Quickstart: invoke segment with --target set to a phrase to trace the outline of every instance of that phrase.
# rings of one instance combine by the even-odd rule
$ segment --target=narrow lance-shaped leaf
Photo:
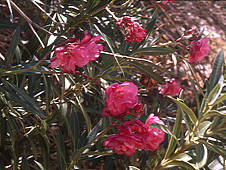
[[[131,61],[129,63],[142,71],[147,74],[152,78],[159,83],[163,83],[163,81],[161,77],[157,74],[154,72],[153,72],[151,68],[144,65],[140,63]]]
[[[196,170],[196,169],[195,165],[192,164],[188,162],[182,161],[174,161],[168,164],[172,167],[173,166],[183,167],[187,169],[188,170]]]
[[[96,136],[98,132],[102,129],[103,125],[103,120],[101,119],[94,127],[90,132],[87,137],[88,139],[88,143],[90,143]]]
[[[206,163],[208,159],[208,151],[206,147],[206,146],[201,143],[197,143],[199,144],[195,145],[197,157],[196,158],[196,164],[198,168],[202,168]]]
[[[66,166],[66,161],[65,157],[66,155],[65,151],[65,147],[62,134],[60,130],[58,128],[57,133],[56,143],[57,145],[57,152],[58,164],[59,170],[65,170],[67,165]]]
[[[14,100],[18,103],[28,111],[33,112],[31,113],[37,114],[42,117],[46,117],[46,114],[37,106],[36,105],[30,97],[21,89],[17,87],[13,84],[12,84],[9,82],[4,80],[4,83],[7,84],[9,89],[13,91],[8,92],[10,91],[6,92],[3,88],[2,90],[4,90],[7,96],[8,97],[12,100]]]
[[[173,134],[174,134],[176,138],[178,138],[180,133],[181,127],[182,117],[182,113],[180,108],[178,107],[177,111],[176,120],[174,124],[173,130]],[[166,151],[164,159],[169,157],[173,152],[175,148],[176,144],[176,142],[174,138],[172,137],[171,136],[169,144]]]
[[[206,131],[210,126],[212,122],[210,121],[204,121],[201,123],[200,124],[198,127],[196,133],[195,131],[195,136],[199,137],[203,137],[204,136]]]
[[[30,170],[30,168],[27,160],[25,156],[23,156],[22,162],[21,169],[26,170]]]
[[[20,26],[18,26],[13,34],[12,39],[11,39],[8,51],[6,55],[7,59],[6,57],[7,65],[9,65],[15,53],[17,45],[18,45],[20,34]]]
[[[82,104],[77,96],[76,95],[76,99],[79,106],[82,112],[87,126],[88,132],[90,132],[92,127],[90,118]],[[76,104],[74,102],[71,103]]]
[[[220,78],[220,77],[222,74],[223,69],[224,57],[224,53],[223,48],[218,54],[216,57],[215,61],[214,62],[212,71],[210,76],[209,83],[210,85],[208,89],[208,93],[213,89],[218,82]]]
[[[156,56],[169,54],[175,52],[176,50],[171,48],[155,47],[144,47],[146,48],[141,48],[134,51],[131,55],[131,56],[138,55],[138,54],[145,55]]]
[[[70,121],[71,131],[72,134],[70,135],[72,135],[71,138],[72,152],[76,151],[74,150],[78,148],[79,138],[80,134],[79,136],[80,133],[79,122],[77,113],[73,110],[75,109],[72,109]]]
[[[129,166],[129,170],[140,170],[140,169],[134,166]]]
[[[213,151],[223,156],[224,157],[226,157],[226,149],[222,147],[220,147],[209,142],[203,140],[202,143],[204,143],[207,147],[208,148]]]
[[[223,93],[223,94],[219,96],[219,98],[213,103],[208,104],[212,106],[213,106],[218,104],[226,100],[226,93]]]
[[[174,97],[169,96],[168,97],[176,103],[188,116],[193,123],[195,124],[197,120],[195,113],[186,105],[178,100],[173,98]]]
[[[216,85],[210,92],[207,98],[208,105],[213,105],[213,104],[217,99],[221,93],[223,88],[226,84],[224,83],[224,79],[223,75],[221,76],[219,81]]]

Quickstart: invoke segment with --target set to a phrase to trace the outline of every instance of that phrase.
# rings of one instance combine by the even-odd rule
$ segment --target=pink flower
[[[123,132],[125,133],[129,133],[137,149],[144,149],[144,144],[143,137],[145,133],[146,135],[147,129],[147,128],[142,122],[137,119],[130,119],[130,121],[127,121],[120,124],[118,134],[119,132],[119,134]]]
[[[150,114],[145,123],[145,124],[147,127],[147,132],[144,136],[143,138],[144,140],[144,145],[145,145],[144,147],[146,150],[155,151],[158,147],[160,143],[164,140],[164,132],[158,129],[151,127],[149,127],[147,126],[153,123],[161,124],[164,125],[163,121],[161,120],[156,116],[153,115],[155,114]]]
[[[164,140],[164,132],[162,132],[162,131],[152,127],[148,127],[148,125],[152,123],[156,123],[165,124],[157,117],[153,115],[155,114],[151,114],[146,121],[145,125],[140,121],[137,119],[132,119],[128,121],[121,123],[118,127],[119,129],[117,133],[108,137],[104,142],[104,146],[108,148],[113,150],[118,154],[124,154],[128,156],[132,155],[135,151],[137,149],[144,149],[154,151],[158,148],[159,144]]]
[[[175,0],[161,0],[161,3],[164,5],[166,5],[168,2],[171,3]]]
[[[142,28],[142,26],[130,19],[132,18],[126,16],[122,18],[117,22],[117,26],[121,29],[122,29],[124,24],[125,28],[123,35],[128,35],[125,37],[125,41],[128,43],[129,42],[133,42],[135,41],[140,42],[145,38],[146,34],[144,31],[146,30]]]
[[[125,115],[139,115],[144,113],[145,112],[141,109],[143,108],[142,104],[137,104],[136,106],[131,109],[128,109],[125,113]]]
[[[139,149],[143,149],[144,147],[143,141],[142,134],[146,132],[146,128],[142,122],[141,122],[137,119],[132,119],[129,121],[127,121],[120,124],[118,128],[119,128],[119,131],[115,134],[108,137],[104,142],[104,146],[108,148],[113,150],[115,153],[120,154],[124,154],[128,156],[130,156],[134,153],[137,148]]]
[[[105,107],[102,111],[102,116],[121,116],[122,114],[126,114],[127,111],[127,115],[129,110],[134,108],[138,103],[138,99],[137,95],[138,93],[138,89],[133,83],[129,82],[124,82],[124,83],[120,85],[117,83],[115,83],[106,88],[105,93],[106,98],[105,103]]]
[[[147,126],[153,123],[161,124],[164,125],[164,122],[163,121],[159,119],[159,117],[153,115],[155,114],[150,114],[148,118],[146,119],[145,124]]]
[[[136,148],[133,138],[131,137],[129,133],[124,133],[120,132],[122,133],[112,135],[110,136],[106,139],[105,140],[103,146],[113,150],[115,153],[120,154],[124,154],[128,156],[130,156],[135,152]]]
[[[192,41],[191,45],[190,46],[190,54],[188,58],[188,62],[190,63],[195,62],[199,62],[203,60],[205,56],[207,56],[210,50],[210,48],[208,44],[208,42],[209,38],[204,38],[204,39],[196,41]]]
[[[162,94],[163,96],[168,95],[173,96],[177,96],[181,90],[181,88],[179,84],[178,84],[174,78],[170,79],[166,79],[165,81],[165,85],[163,87],[159,87],[158,90],[159,90],[159,94]]]
[[[81,40],[76,40],[75,38],[71,38],[72,42],[64,46],[58,47],[56,48],[54,52],[54,56],[50,59],[50,64],[51,68],[54,68],[61,67],[62,71],[67,72],[74,72],[75,68],[75,66],[81,67],[85,66],[88,62],[95,60],[99,57],[99,51],[104,49],[102,44],[96,44],[96,41],[99,41],[101,37],[100,35],[92,38],[88,35],[88,31],[83,32],[85,33],[84,38]]]

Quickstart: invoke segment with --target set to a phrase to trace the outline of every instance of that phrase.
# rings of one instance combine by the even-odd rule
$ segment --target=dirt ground
[[[177,29],[177,30],[182,32],[186,29],[195,28],[201,31],[204,28],[204,35],[209,37],[210,39],[211,53],[207,58],[211,63],[217,52],[222,48],[226,51],[226,1],[173,1],[175,2],[167,5],[162,6],[166,14],[170,17],[171,21],[170,22],[166,16],[164,19],[168,24],[163,27],[165,30],[169,30],[168,34],[175,38],[179,35],[176,35],[177,31],[174,28],[174,23]]]
[[[205,60],[197,64],[192,64],[197,72],[197,77],[201,85],[204,85],[204,80],[208,78],[211,72],[212,64],[216,56],[221,49],[224,49],[224,55],[226,51],[226,1],[174,1],[173,3],[166,5],[161,5],[160,7],[163,14],[161,17],[163,23],[167,23],[161,28],[166,32],[168,36],[175,40],[179,37],[181,33],[192,28],[199,30],[199,31],[204,30],[203,35],[210,38],[209,44],[211,49],[209,55],[205,59]],[[182,86],[186,89],[188,84],[191,87],[186,75],[183,77],[181,77],[181,82],[183,82]],[[187,71],[186,67],[182,64],[176,68],[180,71]],[[186,96],[192,95],[192,91],[186,91],[191,94]],[[226,54],[225,57],[226,62]]]

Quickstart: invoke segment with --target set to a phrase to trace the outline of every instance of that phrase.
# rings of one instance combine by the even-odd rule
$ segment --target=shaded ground
[[[202,62],[197,64],[193,64],[196,72],[197,77],[201,85],[203,85],[205,80],[210,76],[211,70],[213,61],[219,51],[223,48],[226,53],[226,1],[174,1],[174,3],[163,6],[159,6],[164,15],[161,16],[161,18],[165,24],[162,28],[171,39],[175,40],[180,37],[179,33],[180,34],[189,29],[193,28],[200,31],[204,30],[203,35],[210,38],[209,44],[211,49],[209,54]],[[182,86],[186,89],[188,84],[190,86],[187,75],[183,76],[185,77],[181,77],[181,82],[183,82]],[[187,67],[182,63],[180,63],[180,66],[176,68],[178,72],[183,72],[185,69],[185,72],[189,73]],[[188,94],[187,97],[192,96],[192,91],[187,91]],[[226,54],[225,57],[226,60]]]
[[[214,59],[218,53],[222,48],[226,51],[226,1],[175,1],[166,5],[162,5],[155,1],[143,1],[143,7],[146,8],[154,6],[158,8],[160,15],[157,25],[159,32],[163,32],[163,42],[168,42],[170,41],[175,42],[186,31],[192,28],[199,32],[203,31],[203,37],[205,36],[210,38],[209,44],[211,49],[209,55],[201,62],[192,64],[198,80],[201,86],[203,86],[205,81],[209,76],[211,72]],[[161,65],[166,68],[171,72],[174,73],[176,79],[181,85],[184,90],[184,94],[186,102],[189,106],[195,106],[194,96],[188,74],[191,75],[190,71],[184,63],[179,60],[175,66],[173,63],[172,56],[149,57],[146,58],[148,58],[157,64]],[[184,57],[188,57],[189,47],[191,41],[183,41],[183,45],[187,47],[187,52],[180,54]],[[150,92],[149,96],[154,96],[156,90],[155,88],[155,92],[151,91]],[[170,76],[167,73],[166,76]],[[226,54],[225,57],[226,60]]]
[[[204,35],[209,37],[211,39],[210,43],[211,47],[211,53],[207,58],[211,63],[213,59],[217,52],[222,48],[226,51],[226,1],[188,1],[175,1],[174,3],[163,6],[162,5],[164,14],[169,16],[170,20],[166,17],[162,18],[166,24],[163,29],[167,30],[167,33],[171,35],[174,39],[178,37],[177,32],[174,27],[176,25],[177,30],[181,32],[191,28],[196,28],[201,31],[204,28]]]

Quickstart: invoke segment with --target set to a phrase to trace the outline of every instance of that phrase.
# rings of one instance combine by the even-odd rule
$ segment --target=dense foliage
[[[210,50],[208,43],[209,39],[196,30],[188,30],[174,42],[162,42],[162,33],[158,31],[157,19],[159,15],[158,6],[167,5],[167,1],[160,3],[153,0],[151,7],[143,9],[145,1],[133,0],[44,0],[16,1],[8,0],[4,3],[8,6],[10,12],[7,18],[0,19],[0,29],[12,30],[12,37],[6,53],[2,53],[0,64],[0,169],[26,170],[37,169],[56,169],[63,170],[68,169],[151,169],[155,170],[166,169],[209,169],[209,164],[216,159],[225,159],[226,155],[225,145],[226,121],[226,72],[223,49],[218,53],[212,67],[212,72],[203,87],[200,83],[193,68],[194,64],[203,60]],[[164,67],[165,63],[157,64],[146,56],[164,57],[176,64],[182,61],[191,71],[183,74],[188,75],[193,91],[195,101],[188,101],[194,105],[189,106],[185,98],[184,93],[187,89],[181,87],[176,77],[180,76]],[[145,102],[148,91],[153,91],[149,101]],[[170,0],[168,4],[172,5],[178,2]],[[144,17],[146,12],[152,15]]]

